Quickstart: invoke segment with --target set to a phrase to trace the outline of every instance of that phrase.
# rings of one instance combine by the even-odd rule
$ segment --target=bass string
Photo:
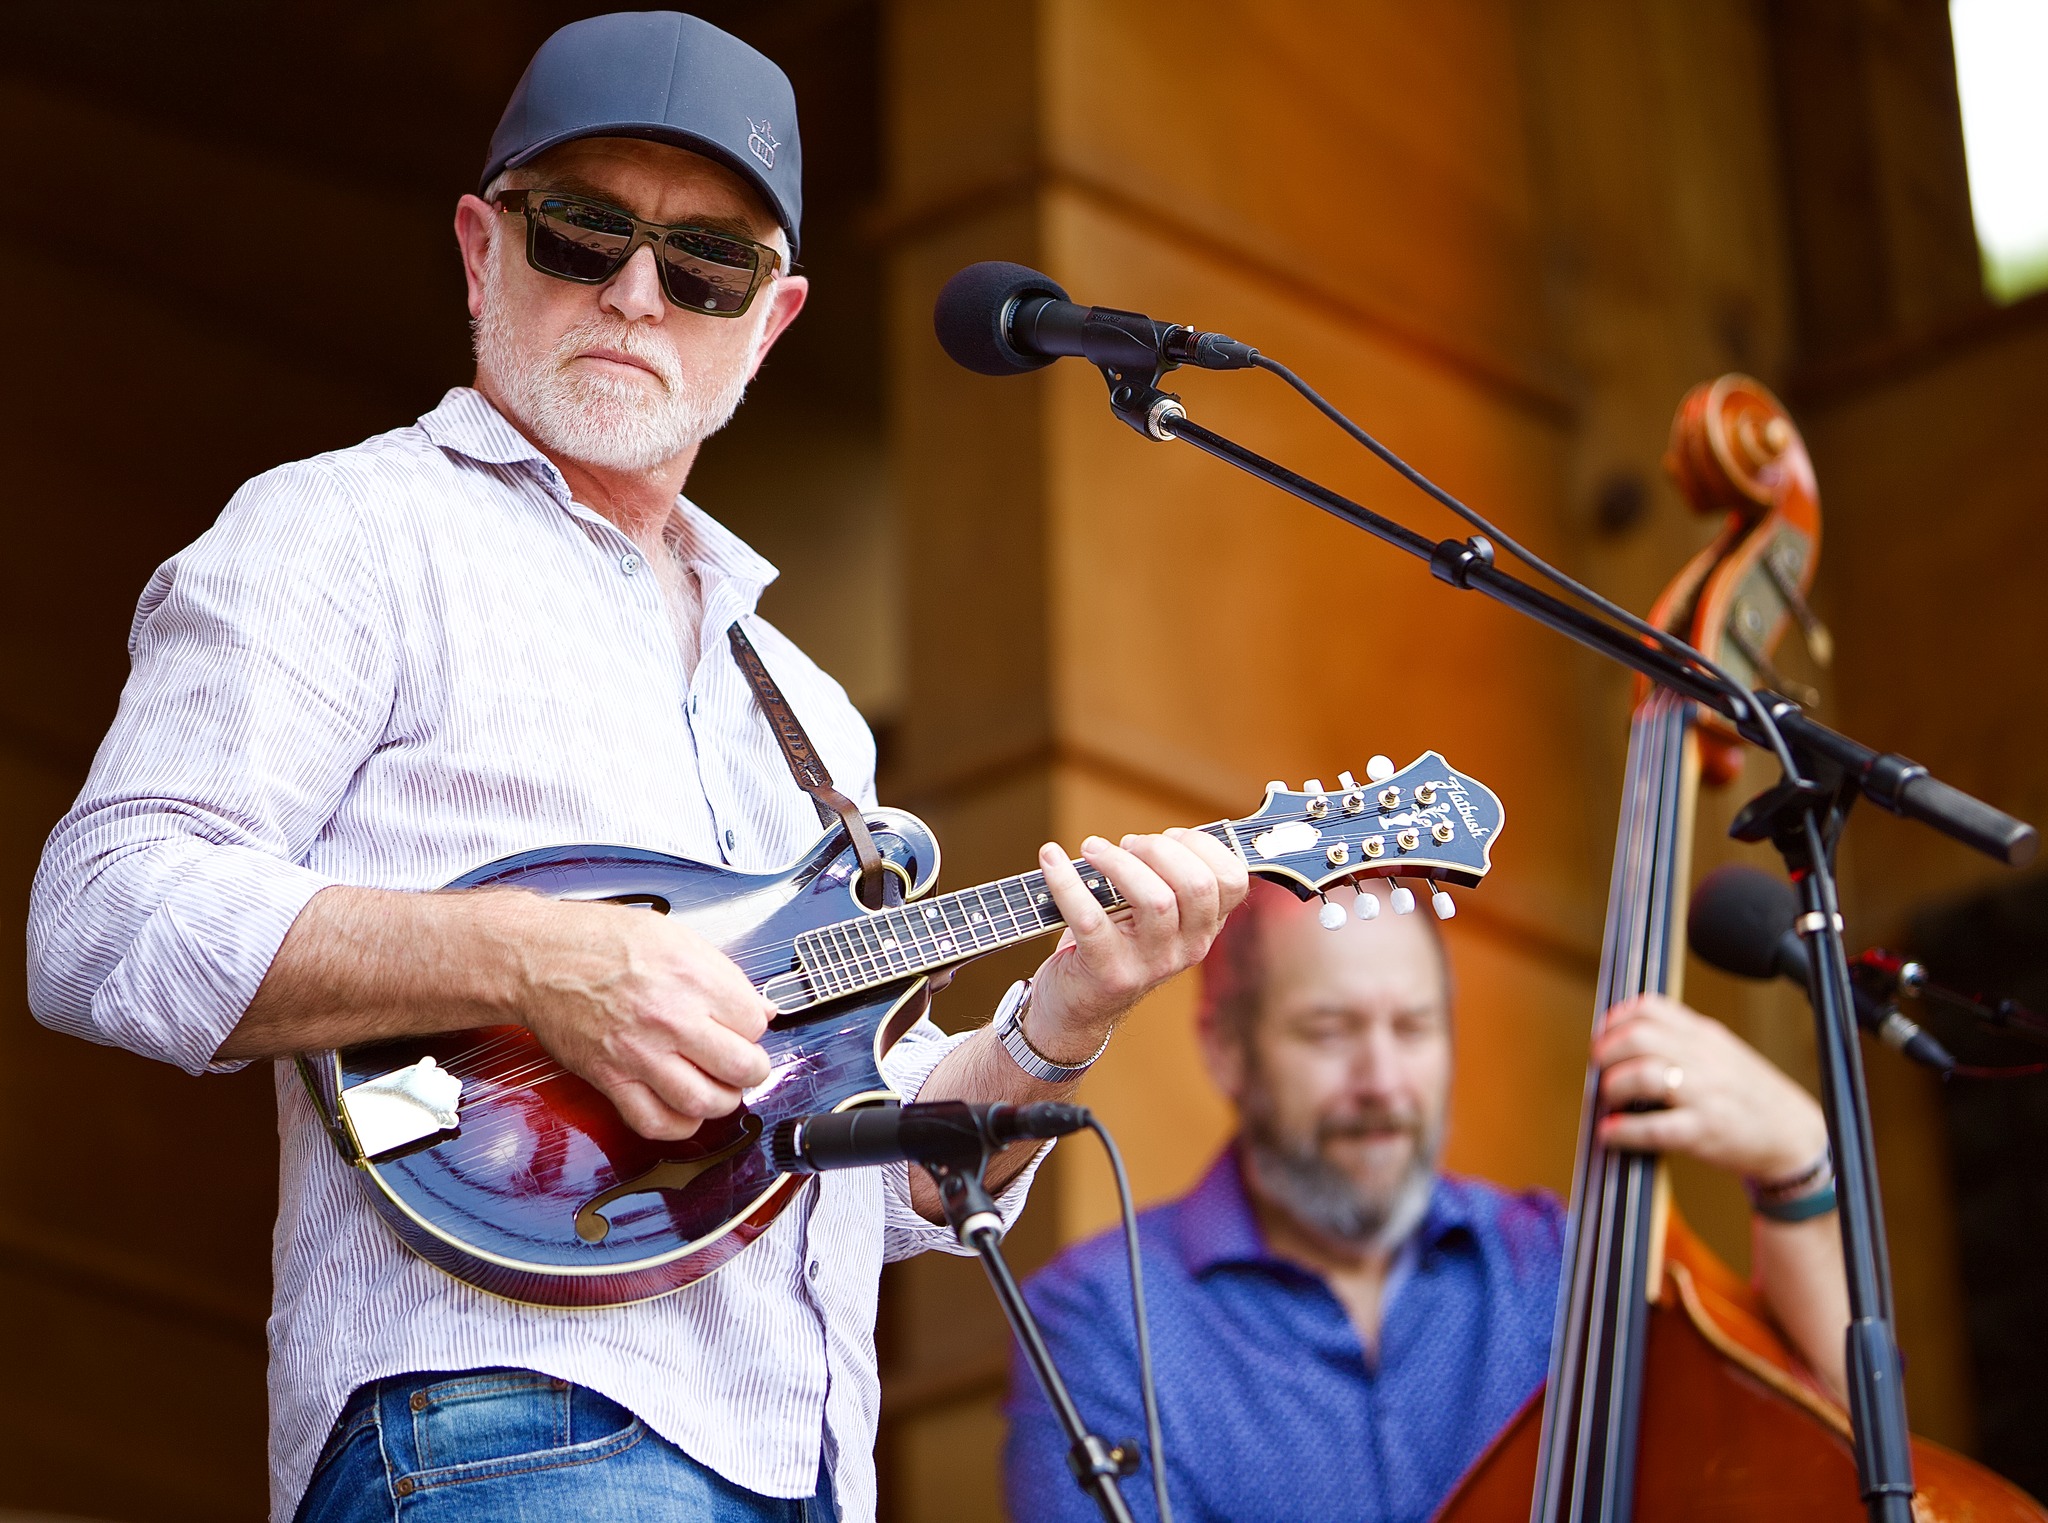
[[[1536,1517],[1544,1523],[1555,1523],[1585,1501],[1587,1445],[1602,1425],[1596,1413],[1609,1385],[1597,1363],[1602,1346],[1612,1349],[1614,1249],[1611,1232],[1624,1162],[1597,1144],[1593,1130],[1598,1114],[1597,1072],[1588,1067],[1572,1201],[1571,1256],[1566,1268],[1567,1293],[1561,1297],[1541,1431]],[[1659,789],[1652,787],[1667,749],[1665,703],[1656,698],[1632,727],[1603,940],[1595,1032],[1607,1009],[1641,986],[1642,891],[1651,851],[1650,828]]]

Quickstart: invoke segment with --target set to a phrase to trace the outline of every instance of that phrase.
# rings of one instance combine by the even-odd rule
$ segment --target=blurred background
[[[1228,330],[1289,363],[1422,468],[1572,571],[1640,610],[1708,536],[1657,469],[1673,407],[1692,383],[1742,369],[1785,397],[1816,459],[1827,525],[1816,596],[1840,651],[1831,672],[1785,660],[1826,695],[1821,716],[2035,822],[2046,820],[2048,339],[2048,9],[2031,0],[1372,0],[1188,0],[1165,11],[1129,0],[716,0],[696,10],[770,53],[793,75],[803,118],[812,304],[692,481],[692,495],[783,567],[764,609],[845,683],[882,738],[884,796],[938,825],[955,887],[1024,868],[1036,843],[1248,813],[1263,787],[1436,748],[1501,794],[1510,819],[1491,877],[1450,928],[1461,993],[1451,1165],[1514,1185],[1567,1186],[1631,693],[1619,673],[1192,451],[1149,444],[1114,422],[1086,366],[996,382],[952,368],[930,337],[931,297],[960,264],[994,256],[1039,265],[1079,297]],[[8,472],[0,598],[0,912],[17,947],[37,851],[75,792],[119,696],[132,605],[154,565],[202,531],[246,476],[410,421],[470,373],[451,215],[525,58],[552,28],[604,7],[542,0],[73,0],[0,8],[0,111],[14,212],[0,220],[0,451]],[[136,1523],[263,1516],[263,1363],[276,1147],[269,1075],[198,1079],[42,1031],[14,980],[0,1049],[0,1509]],[[2048,1494],[2048,1082],[1940,1086],[1876,1048],[1868,1053],[1914,1425]],[[883,1301],[885,1519],[994,1519],[1005,1334],[972,1263],[925,1260],[891,1270]],[[1874,810],[1855,819],[1844,853],[1851,945],[1905,944],[1951,981],[2048,1005],[2048,877],[2010,873]],[[1143,1008],[1083,1092],[1118,1132],[1148,1200],[1190,1184],[1223,1141],[1228,1118],[1198,1071],[1186,980]],[[1452,526],[1264,376],[1192,375],[1179,386],[1198,418],[1437,535]],[[1011,1246],[1025,1265],[1112,1219],[1108,1175],[1085,1146],[1052,1158]],[[1810,1082],[1811,1028],[1796,992],[1727,980],[1693,964],[1688,994]],[[1732,1183],[1683,1173],[1680,1206],[1726,1258],[1745,1264],[1744,1204]],[[1726,820],[1772,773],[1756,759],[1736,786],[1703,800],[1695,869],[1764,855],[1725,839]],[[974,968],[940,1004],[952,1025],[981,1020],[1014,966]],[[2003,1055],[1935,1019],[1966,1056]]]

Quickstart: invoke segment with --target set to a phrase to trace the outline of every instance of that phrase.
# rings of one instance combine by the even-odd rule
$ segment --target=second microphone
[[[1014,1142],[1053,1139],[1085,1128],[1093,1118],[1086,1107],[1061,1103],[971,1105],[958,1100],[904,1105],[879,1105],[793,1119],[778,1125],[769,1142],[770,1161],[779,1173],[811,1173],[905,1162],[966,1166]]]

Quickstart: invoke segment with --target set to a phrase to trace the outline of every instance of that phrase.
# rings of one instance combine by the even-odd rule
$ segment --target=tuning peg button
[[[1283,793],[1289,791],[1284,781],[1277,780],[1267,782],[1265,791],[1269,794]]]
[[[1398,915],[1405,915],[1413,912],[1415,905],[1414,893],[1405,886],[1397,885],[1391,891],[1390,902],[1393,912]]]
[[[1354,791],[1358,786],[1352,774],[1347,770],[1339,773],[1339,786],[1342,791]]]
[[[1327,930],[1335,930],[1341,928],[1346,922],[1346,913],[1341,905],[1324,898],[1318,913],[1319,923]]]
[[[1439,920],[1448,920],[1454,918],[1456,913],[1456,906],[1451,896],[1444,889],[1438,888],[1432,891],[1431,901],[1433,910]]]
[[[1381,754],[1370,758],[1367,764],[1366,773],[1369,780],[1374,783],[1383,783],[1394,775],[1396,768],[1388,756]]]
[[[1360,921],[1368,921],[1376,919],[1380,913],[1380,903],[1377,895],[1361,885],[1356,889],[1355,912]]]

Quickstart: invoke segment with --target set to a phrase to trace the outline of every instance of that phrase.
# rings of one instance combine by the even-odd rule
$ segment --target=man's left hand
[[[1025,1032],[1033,1047],[1055,1063],[1082,1064],[1099,1049],[1118,1018],[1149,991],[1203,959],[1228,913],[1244,899],[1249,881],[1244,863],[1223,845],[1200,831],[1177,829],[1158,835],[1128,835],[1118,844],[1099,837],[1085,839],[1081,856],[1113,884],[1130,909],[1114,917],[1102,909],[1056,842],[1040,848],[1040,867],[1069,930],[1036,975]]]
[[[1594,1044],[1592,1056],[1602,1071],[1600,1095],[1609,1112],[1599,1122],[1600,1142],[1616,1149],[1682,1153],[1762,1182],[1790,1178],[1816,1161],[1829,1141],[1822,1110],[1810,1094],[1722,1024],[1662,995],[1642,995],[1614,1007]],[[1644,1101],[1662,1108],[1636,1111],[1620,1108]]]

